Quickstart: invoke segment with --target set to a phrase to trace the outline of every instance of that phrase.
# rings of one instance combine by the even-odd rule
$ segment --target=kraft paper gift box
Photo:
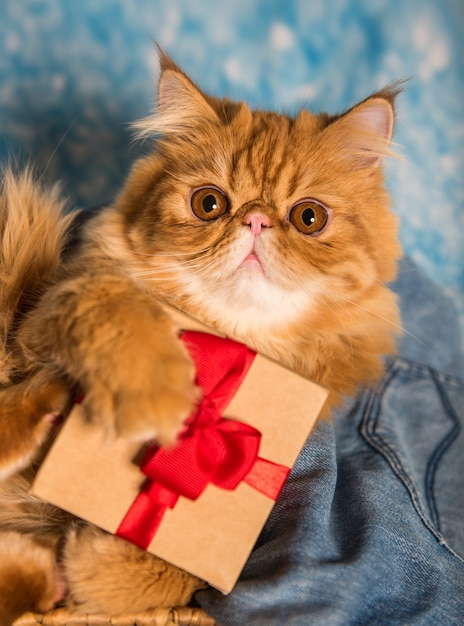
[[[100,427],[87,421],[82,405],[75,406],[40,469],[32,488],[33,494],[109,532],[122,537],[204,580],[224,593],[231,591],[239,576],[288,474],[307,438],[327,397],[327,391],[314,383],[206,327],[189,317],[169,309],[180,329],[189,329],[181,335],[197,366],[197,381],[203,389],[204,398],[175,447],[170,449],[142,446],[119,438],[109,443]]]

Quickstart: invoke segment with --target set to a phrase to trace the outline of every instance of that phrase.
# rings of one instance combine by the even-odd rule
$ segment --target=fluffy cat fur
[[[75,215],[65,213],[57,190],[44,190],[28,171],[17,177],[6,170],[0,200],[0,477],[0,624],[9,624],[26,609],[46,610],[59,599],[82,611],[114,613],[187,602],[201,581],[28,495],[27,489],[36,467],[56,431],[56,416],[68,413],[78,387],[83,390],[88,418],[103,425],[109,435],[171,444],[196,400],[195,371],[159,300],[173,305],[243,341],[330,389],[327,409],[382,375],[382,356],[393,352],[400,323],[396,299],[386,284],[394,278],[400,253],[396,221],[383,185],[382,159],[390,153],[396,87],[385,88],[341,115],[317,114],[303,110],[295,117],[249,109],[246,104],[205,96],[162,50],[156,112],[138,125],[140,137],[156,137],[155,149],[136,163],[115,203],[96,214],[82,229],[80,246],[69,248],[67,239]],[[322,228],[307,235],[300,230],[314,228],[311,214],[298,209],[302,200],[309,201]],[[195,190],[206,187],[210,194],[197,205]]]

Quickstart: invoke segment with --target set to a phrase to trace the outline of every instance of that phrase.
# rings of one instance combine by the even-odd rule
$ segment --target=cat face
[[[393,89],[378,93],[337,118],[302,111],[296,118],[262,111],[251,112],[245,104],[207,97],[168,59],[162,56],[158,112],[139,125],[142,134],[160,134],[156,152],[136,167],[128,185],[125,201],[130,242],[142,267],[139,273],[174,303],[212,320],[219,309],[225,326],[240,333],[287,326],[303,316],[317,319],[343,302],[354,302],[380,281],[392,279],[399,249],[396,237],[396,221],[389,210],[380,167],[381,158],[387,153],[393,125]]]

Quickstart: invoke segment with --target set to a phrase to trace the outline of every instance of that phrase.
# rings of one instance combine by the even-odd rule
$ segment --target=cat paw
[[[54,425],[60,418],[68,412],[71,402],[71,394],[65,382],[59,379],[50,379],[46,372],[39,372],[18,384],[8,386],[0,389],[0,480],[4,480],[13,474],[25,468],[35,459],[43,444],[47,440]]]
[[[68,607],[83,612],[107,613],[114,614],[128,612],[137,612],[159,607],[183,606],[189,602],[194,592],[208,586],[203,581],[149,553],[141,550],[136,546],[91,526],[84,526],[70,532],[64,549],[63,565],[70,592],[67,601]]]
[[[62,575],[57,565],[54,550],[34,541],[32,537],[15,532],[0,532],[0,624],[11,624],[27,611],[44,612],[49,610],[66,595],[67,589]]]
[[[195,404],[199,399],[199,391],[194,384],[195,369],[181,342],[174,338],[171,345],[156,357],[150,355],[150,368],[147,363],[141,371],[131,373],[131,384],[125,386],[117,395],[115,407],[116,413],[115,423],[118,434],[133,440],[142,441],[155,439],[162,445],[173,444],[182,428],[185,420],[191,413]]]
[[[169,445],[174,443],[186,419],[191,413],[195,404],[200,398],[200,393],[194,382],[195,376],[195,369],[186,349],[170,328],[158,325],[156,329],[150,328],[140,339],[125,346],[118,345],[117,355],[118,359],[111,367],[110,378],[95,376],[85,394],[84,404],[91,418],[104,423],[109,431],[133,441],[148,441],[154,439],[162,445]]]

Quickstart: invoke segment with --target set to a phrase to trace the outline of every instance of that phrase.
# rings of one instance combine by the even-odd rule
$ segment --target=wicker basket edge
[[[115,615],[77,613],[63,608],[55,609],[44,614],[34,613],[26,613],[14,622],[13,626],[134,626],[217,626],[216,622],[201,609],[188,607],[180,607],[178,608],[159,608],[139,613]]]

